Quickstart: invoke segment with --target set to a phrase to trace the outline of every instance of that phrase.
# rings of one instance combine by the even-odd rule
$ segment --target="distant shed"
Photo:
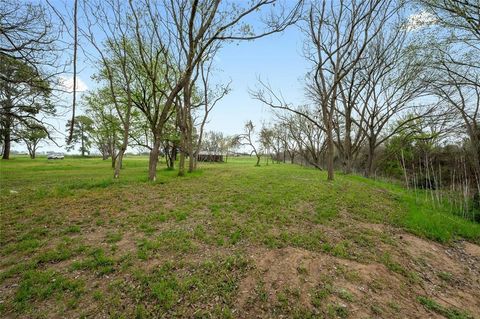
[[[197,157],[197,161],[202,162],[224,162],[223,155],[221,154],[198,154]]]

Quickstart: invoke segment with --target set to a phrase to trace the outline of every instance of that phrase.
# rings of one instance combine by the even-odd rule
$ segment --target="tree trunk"
[[[352,151],[351,130],[352,124],[351,112],[352,108],[349,103],[349,106],[345,115],[345,136],[343,148],[344,154],[343,153],[344,169],[344,173],[349,175],[352,171],[352,160],[353,156]]]
[[[119,151],[116,158],[114,170],[114,179],[118,179],[119,177],[120,171],[122,167],[123,163],[123,158],[126,148],[122,146]]]
[[[351,143],[350,132],[346,132],[344,147],[344,173],[346,174],[350,174],[352,171],[352,159],[351,148],[352,150]]]
[[[179,169],[178,176],[184,176],[185,174],[185,156],[187,149],[188,145],[187,147],[188,142],[186,141],[187,139],[187,134],[186,130],[184,123],[179,125],[181,134],[180,149]]]
[[[149,172],[148,179],[151,181],[156,181],[156,173],[158,161],[160,144],[160,139],[156,137],[154,137],[154,141],[153,146],[150,152],[149,161]]]
[[[164,148],[163,149],[164,154],[165,154],[166,163],[168,170],[170,167],[170,162],[171,164],[170,157],[170,153],[169,142],[167,141]]]
[[[118,179],[120,174],[120,170],[122,169],[123,165],[123,157],[126,151],[128,145],[129,133],[129,124],[130,112],[128,111],[126,117],[127,121],[124,125],[123,139],[122,144],[119,150],[115,159],[114,175],[114,179]],[[114,159],[113,152],[112,155],[112,160]],[[113,161],[112,164],[113,166]]]
[[[327,157],[326,161],[327,167],[327,181],[334,181],[334,152],[333,129],[333,113],[335,108],[336,96],[336,86],[335,86],[329,101],[323,101],[322,106],[322,111],[323,121],[325,124],[326,133],[327,153]]]
[[[7,127],[6,130],[4,138],[3,152],[2,159],[6,160],[10,159],[11,140],[11,136],[10,127]]]
[[[327,128],[327,180],[332,181],[334,180],[334,149],[333,136],[331,120],[329,120]]]
[[[179,165],[179,169],[178,176],[184,176],[185,174],[185,153],[183,149],[180,153]]]
[[[370,140],[369,145],[367,157],[367,161],[364,174],[365,177],[370,177],[373,169],[374,156],[375,148],[375,142]]]
[[[190,173],[194,171],[195,167],[195,162],[196,158],[195,157],[193,144],[192,137],[192,133],[190,130],[188,140],[188,145],[189,163],[189,167],[188,172]]]
[[[260,162],[261,158],[259,155],[256,155],[257,159],[256,165],[254,166],[260,166]]]
[[[82,128],[81,135],[81,156],[83,157],[85,156],[84,141],[84,133]]]
[[[111,166],[114,170],[115,169],[116,159],[116,157],[119,155],[114,153],[114,151],[111,156]]]
[[[194,171],[196,168],[196,158],[194,154],[193,153],[193,148],[190,153],[189,151],[189,168],[188,172],[190,173]]]
[[[173,169],[174,169],[175,162],[177,157],[177,146],[174,142],[173,145],[172,145],[169,159],[170,161],[170,168]]]

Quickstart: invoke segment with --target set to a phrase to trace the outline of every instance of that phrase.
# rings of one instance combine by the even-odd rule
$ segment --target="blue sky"
[[[214,83],[220,82],[227,83],[231,80],[231,86],[232,91],[219,102],[211,113],[209,122],[207,126],[207,130],[221,131],[227,134],[242,133],[244,123],[249,119],[260,125],[262,121],[268,121],[271,115],[270,110],[249,96],[248,90],[256,87],[258,77],[270,83],[273,88],[280,90],[290,102],[303,102],[303,79],[308,67],[307,63],[301,55],[301,50],[303,43],[303,35],[297,27],[293,26],[283,32],[253,41],[243,41],[232,43],[225,43],[224,46],[215,58],[215,66],[216,70],[212,79]],[[90,90],[97,85],[90,77],[96,72],[95,68],[86,61],[80,61],[80,78]]]
[[[226,43],[216,57],[216,69],[218,69],[213,78],[214,82],[227,82],[231,80],[231,92],[219,102],[211,113],[209,122],[206,126],[206,130],[220,131],[228,135],[242,133],[245,121],[252,120],[258,128],[262,122],[268,122],[271,118],[271,110],[258,101],[251,98],[248,89],[255,89],[258,77],[265,81],[269,82],[276,91],[280,91],[287,101],[298,105],[305,103],[303,79],[309,66],[307,62],[302,55],[304,36],[297,26],[290,26],[286,31],[253,41],[244,41],[233,43]],[[91,61],[87,61],[80,50],[79,63],[79,79],[89,89],[94,89],[97,84],[90,78],[96,71]],[[70,115],[71,96],[65,95],[66,112],[62,110],[63,116],[50,121],[58,131],[65,132],[65,124]],[[50,0],[51,4],[64,15],[67,10],[72,11],[70,0]],[[50,142],[50,146],[43,147],[40,151],[54,150],[61,151]],[[64,144],[64,137],[56,133],[58,144]],[[254,28],[259,28],[258,21],[250,21]],[[15,145],[15,149],[26,150],[23,146]],[[67,35],[65,41],[71,43],[71,39]],[[94,52],[95,50],[86,46],[86,50]],[[83,110],[79,109],[76,114],[81,114]],[[65,55],[71,55],[70,51]],[[46,0],[38,0],[42,2]]]
[[[258,125],[263,121],[268,121],[271,116],[270,110],[261,103],[251,98],[248,92],[249,89],[255,89],[258,77],[268,82],[276,89],[281,90],[286,99],[292,102],[299,103],[303,102],[303,78],[307,70],[308,65],[301,55],[301,51],[303,40],[301,32],[295,27],[291,27],[284,32],[254,41],[242,42],[235,44],[226,44],[224,48],[219,55],[218,67],[223,70],[220,75],[220,79],[232,78],[232,92],[221,101],[212,112],[210,123],[206,129],[220,131],[229,134],[240,133],[246,120],[251,120]]]
[[[258,127],[263,122],[268,122],[271,117],[270,109],[250,97],[248,90],[256,87],[258,77],[270,83],[272,87],[282,92],[288,101],[296,103],[302,103],[304,99],[302,79],[306,72],[308,65],[302,56],[303,34],[296,26],[292,26],[283,32],[253,41],[243,41],[232,43],[225,43],[215,60],[215,66],[217,70],[212,78],[213,82],[227,82],[231,80],[231,92],[220,101],[211,113],[206,130],[220,131],[228,135],[242,133],[245,121],[252,120]],[[95,88],[97,84],[90,78],[96,71],[91,62],[87,61],[80,51],[79,61],[79,87],[85,86],[90,90]],[[71,113],[67,110],[60,118],[50,121],[60,132],[65,132],[65,124]],[[51,0],[51,4],[55,6],[60,12],[65,13],[65,4],[70,7],[70,3],[62,0]],[[61,151],[50,142],[49,146],[42,147],[41,151],[54,150]],[[65,95],[65,103],[68,108],[72,96]],[[64,138],[57,133],[59,144],[64,144]],[[257,23],[252,21],[253,26],[258,28]],[[20,145],[15,149],[23,149]],[[76,113],[82,113],[81,108]],[[71,77],[68,81],[72,84]]]

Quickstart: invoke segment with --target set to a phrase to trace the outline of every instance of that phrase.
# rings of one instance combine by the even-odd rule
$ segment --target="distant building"
[[[224,162],[224,159],[223,154],[213,154],[203,153],[199,153],[197,156],[197,161],[200,162]]]

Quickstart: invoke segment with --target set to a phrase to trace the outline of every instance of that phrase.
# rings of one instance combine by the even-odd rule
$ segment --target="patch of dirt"
[[[425,296],[448,308],[454,307],[458,309],[469,311],[474,317],[480,315],[480,274],[466,269],[461,260],[448,253],[448,247],[406,234],[402,234],[400,248],[401,264],[411,265],[410,271],[419,273],[421,277],[418,282],[413,282],[399,272],[395,272],[376,262],[365,264],[303,249],[290,247],[279,249],[251,248],[247,253],[255,267],[240,283],[236,302],[236,315],[240,318],[259,318],[268,317],[275,313],[275,307],[282,307],[279,297],[286,294],[290,303],[300,309],[305,309],[314,314],[327,315],[328,304],[344,307],[348,310],[349,318],[365,318],[369,317],[396,318],[443,318],[438,314],[428,310],[418,302],[418,296]],[[319,304],[314,301],[317,292],[326,287],[331,287]],[[440,272],[451,274],[452,282],[446,282],[437,276]],[[423,269],[414,263],[419,257],[430,266]],[[425,277],[422,271],[430,271],[429,275]]]
[[[479,258],[480,258],[480,246],[472,243],[466,242],[464,244],[464,249],[466,253],[474,257]]]
[[[356,222],[356,225],[364,229],[371,230],[381,233],[389,231],[391,227],[388,227],[390,226],[384,224],[360,222]]]
[[[122,239],[116,243],[115,243],[118,248],[118,250],[124,254],[125,253],[132,253],[136,251],[137,249],[136,241],[137,235],[134,233],[129,233],[131,232],[122,234]]]
[[[400,241],[400,245],[407,253],[407,255],[416,259],[421,259],[426,261],[431,268],[447,272],[455,273],[459,273],[463,272],[463,266],[449,254],[447,254],[448,248],[437,243],[408,234],[403,234],[399,236]]]

